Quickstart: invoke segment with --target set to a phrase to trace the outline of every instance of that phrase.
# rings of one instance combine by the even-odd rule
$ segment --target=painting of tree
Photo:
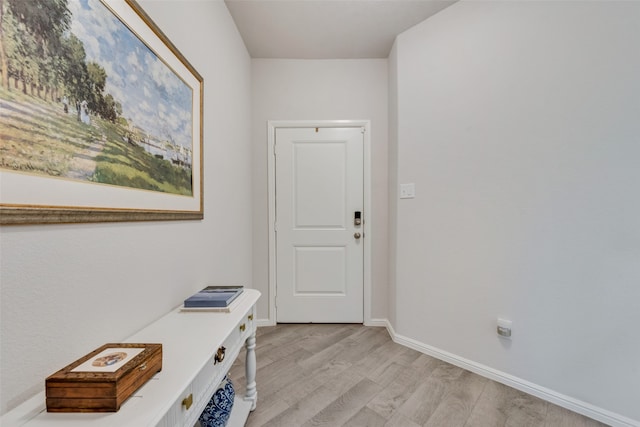
[[[193,196],[193,118],[194,88],[188,84],[148,46],[109,8],[108,3],[96,0],[0,0],[0,170],[59,179],[80,181],[90,185],[106,185],[186,196]]]

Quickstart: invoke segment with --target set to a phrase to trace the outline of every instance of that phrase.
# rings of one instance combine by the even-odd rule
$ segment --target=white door
[[[363,154],[364,128],[276,128],[275,147],[276,225],[276,317],[278,322],[351,323],[363,323],[363,220]]]

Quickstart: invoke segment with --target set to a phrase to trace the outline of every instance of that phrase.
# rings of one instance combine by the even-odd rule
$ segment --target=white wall
[[[250,59],[223,1],[193,1],[187,7],[181,2],[145,0],[140,4],[204,78],[204,177],[205,217],[204,221],[5,227],[1,228],[1,413],[5,412],[44,388],[44,379],[50,374],[106,342],[119,342],[180,303],[186,297],[208,283],[242,283],[251,286],[251,160],[250,131],[246,122],[250,112]]]
[[[396,325],[397,290],[396,281],[397,251],[397,225],[399,188],[398,177],[398,99],[398,68],[397,47],[395,42],[388,57],[388,127],[389,131],[388,142],[388,237],[388,248],[389,254],[388,263],[387,318],[392,325]]]
[[[254,204],[253,227],[254,231],[253,276],[255,288],[268,296],[268,235],[267,138],[267,120],[316,120],[371,119],[372,183],[372,238],[372,318],[386,318],[387,256],[387,59],[331,60],[308,60],[252,59],[252,120]],[[275,321],[273,314],[268,312],[268,301],[263,296],[258,306],[259,319]]]
[[[397,110],[397,145],[390,148],[397,153],[397,181],[416,183],[416,199],[397,201],[396,265],[391,268],[397,288],[394,329],[399,334],[516,377],[620,416],[640,421],[640,339],[640,219],[640,116],[640,2],[475,2],[459,2],[398,37],[391,66],[397,68]],[[499,315],[513,320],[513,341],[500,341],[494,332]]]

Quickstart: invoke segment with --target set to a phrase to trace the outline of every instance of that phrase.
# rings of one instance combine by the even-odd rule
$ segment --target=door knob
[[[354,233],[354,237],[355,239],[359,239],[361,238],[361,234],[359,232],[355,232],[357,233]]]

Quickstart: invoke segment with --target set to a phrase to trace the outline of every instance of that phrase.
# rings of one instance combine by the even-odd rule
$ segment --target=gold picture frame
[[[50,10],[46,16],[59,16],[58,24],[51,24],[50,45],[43,55],[51,57],[32,61],[36,66],[32,76],[26,77],[19,69],[22,58],[12,46],[30,39],[18,31],[29,32],[28,24],[10,26],[29,14],[29,9],[12,11],[10,6],[3,20],[3,45],[9,50],[7,72],[2,71],[0,90],[0,147],[3,158],[0,164],[0,225],[149,221],[196,220],[204,218],[203,187],[203,78],[135,1],[93,0],[69,0],[67,10]],[[59,3],[42,1],[45,6],[54,8]],[[28,5],[34,2],[12,2],[11,5]],[[55,72],[46,64],[58,64]]]

